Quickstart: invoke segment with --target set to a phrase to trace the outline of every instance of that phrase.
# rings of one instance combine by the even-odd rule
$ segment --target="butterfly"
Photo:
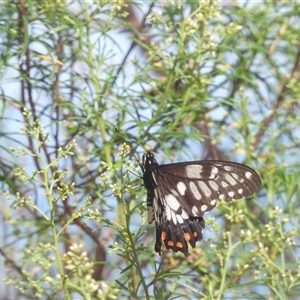
[[[186,257],[188,254],[188,242],[193,249],[196,243],[202,239],[202,232],[205,225],[203,215],[214,208],[218,200],[230,201],[235,199],[239,199],[249,196],[260,189],[261,183],[260,178],[256,172],[247,166],[241,164],[228,161],[203,160],[159,165],[155,159],[153,153],[149,151],[143,155],[141,166],[143,174],[144,185],[147,191],[147,200],[148,222],[151,223],[155,220],[156,228],[156,236],[155,251],[161,255],[162,242],[164,242],[166,248],[171,249],[176,252],[182,252]]]

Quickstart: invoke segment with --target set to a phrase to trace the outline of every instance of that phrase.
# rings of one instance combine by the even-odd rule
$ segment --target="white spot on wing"
[[[225,179],[229,184],[233,186],[236,185],[237,182],[236,181],[233,177],[228,174],[225,174]]]
[[[225,200],[225,195],[224,194],[220,194],[219,197],[220,200]]]
[[[185,195],[186,190],[187,188],[185,184],[186,183],[180,182],[177,183],[177,188],[179,192],[181,195]]]
[[[252,173],[248,171],[245,173],[246,178],[251,179],[252,177]]]
[[[227,187],[229,186],[227,182],[226,181],[222,181],[221,183],[222,187],[226,188]]]
[[[194,182],[190,182],[189,185],[193,195],[197,200],[200,200],[202,197],[197,187]]]
[[[204,194],[206,197],[210,197],[212,193],[210,189],[205,182],[201,181],[197,181],[198,184],[201,190]]]
[[[199,165],[188,165],[185,167],[186,175],[187,177],[196,179],[200,179],[202,178],[201,174],[203,169],[203,166]]]
[[[240,176],[238,174],[234,173],[230,173],[230,174],[234,179],[239,180],[240,180]]]
[[[228,196],[232,198],[234,197],[235,192],[234,191],[230,191],[229,193],[228,191]]]
[[[232,167],[228,166],[224,166],[224,169],[229,172],[232,170]]]
[[[182,208],[182,212],[181,215],[183,219],[188,219],[189,217],[188,213],[184,210]]]
[[[171,212],[172,220],[175,225],[177,224],[177,220],[176,215],[172,210]]]
[[[180,204],[176,198],[171,194],[168,194],[164,199],[166,204],[174,211],[177,211],[180,206]]]
[[[179,196],[178,192],[174,189],[169,190],[171,191],[171,193],[178,197]]]
[[[216,191],[220,190],[219,189],[218,184],[214,181],[209,181],[209,184],[212,189]]]
[[[216,200],[211,200],[210,203],[210,205],[214,206],[215,204],[216,206]]]
[[[199,211],[197,207],[195,206],[192,207],[192,212],[194,216],[198,216],[199,215]]]
[[[168,207],[167,206],[165,210],[166,214],[166,219],[169,221],[171,221],[171,209]]]
[[[219,173],[218,172],[218,168],[216,167],[212,167],[211,172],[215,174]]]
[[[243,193],[243,189],[239,188],[241,189],[238,189],[238,193],[241,194]]]
[[[201,207],[201,211],[204,212],[207,210],[208,206],[206,205],[202,205]]]
[[[214,166],[213,168],[212,166],[210,177],[209,175],[209,179],[214,179],[216,176],[218,172],[218,168]]]
[[[177,218],[178,223],[182,223],[181,224],[184,222],[182,217],[181,216],[177,214],[176,216]]]

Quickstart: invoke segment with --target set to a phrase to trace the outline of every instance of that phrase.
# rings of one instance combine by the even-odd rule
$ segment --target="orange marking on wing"
[[[191,238],[190,234],[188,233],[184,233],[184,236],[185,240],[189,241]]]
[[[177,247],[182,249],[183,248],[183,244],[181,242],[177,242],[176,245]]]

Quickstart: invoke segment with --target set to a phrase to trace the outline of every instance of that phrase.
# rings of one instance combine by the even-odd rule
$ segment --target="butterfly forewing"
[[[175,251],[179,251],[186,255],[188,254],[187,240],[194,249],[196,241],[202,240],[202,230],[205,224],[202,216],[208,211],[214,208],[218,200],[230,201],[234,199],[238,199],[249,196],[258,190],[261,184],[260,179],[256,172],[247,166],[236,163],[224,161],[197,161],[160,165],[155,160],[153,153],[148,152],[143,155],[143,164],[142,164],[144,184],[147,190],[148,221],[151,223],[154,219],[156,224],[156,242],[155,251],[161,253],[161,249],[162,241],[164,241],[166,248]]]
[[[258,190],[261,184],[258,175],[250,168],[241,164],[224,161],[195,161],[186,163],[178,163],[159,166],[160,175],[163,179],[159,181],[171,194],[175,191],[179,194],[179,198],[184,199],[180,203],[191,216],[202,216],[205,212],[209,211],[215,207],[217,200],[222,200],[229,201],[249,196]]]

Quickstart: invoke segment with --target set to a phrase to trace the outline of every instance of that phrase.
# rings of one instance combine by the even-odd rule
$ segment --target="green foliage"
[[[299,124],[299,52],[299,4],[266,1],[249,5],[233,2],[221,5],[216,1],[156,2],[92,1],[65,2],[61,1],[3,1],[0,10],[1,92],[1,141],[0,169],[2,228],[3,235],[0,248],[1,268],[0,298],[30,299],[291,299],[300,294],[299,243]],[[187,257],[163,249],[162,257],[154,253],[155,228],[146,221],[146,194],[140,177],[139,158],[144,151],[140,146],[166,154],[157,158],[162,162],[205,159],[218,159],[245,162],[261,175],[263,188],[250,198],[230,203],[220,202],[215,210],[207,214],[204,238]]]

